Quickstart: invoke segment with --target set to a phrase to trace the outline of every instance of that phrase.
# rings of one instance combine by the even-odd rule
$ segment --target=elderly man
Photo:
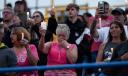
[[[7,47],[12,47],[12,45],[10,37],[10,30],[9,26],[10,28],[13,23],[14,12],[13,12],[12,8],[8,7],[5,7],[3,10],[2,14],[3,16],[3,21],[5,32],[4,36],[2,41],[6,44],[5,45],[9,46]]]

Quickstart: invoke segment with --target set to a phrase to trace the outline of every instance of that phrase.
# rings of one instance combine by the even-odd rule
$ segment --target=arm
[[[78,57],[78,53],[77,46],[75,44],[71,44],[66,41],[67,40],[63,40],[60,42],[60,46],[61,44],[65,49],[66,47],[66,52],[68,61],[71,63],[75,63],[76,62]]]
[[[118,61],[123,60],[125,60],[123,61],[128,60],[128,49],[127,44],[128,46],[128,41],[126,42],[125,42],[121,44],[115,48],[112,56],[112,60],[110,61]]]
[[[100,17],[98,13],[99,13],[98,8],[96,8],[95,17],[92,24],[90,30],[90,35],[91,33],[92,37],[97,38],[99,37],[96,25],[97,25],[97,20],[95,19],[98,19]]]
[[[97,22],[98,21],[94,20],[90,29],[90,33],[91,35],[94,39],[94,40],[103,42],[106,41],[106,40],[108,36],[109,31],[109,27],[104,27],[97,29],[96,26]]]
[[[46,54],[47,54],[50,48],[52,42],[49,42],[45,43],[45,33],[46,31],[42,29],[40,29],[41,36],[38,47],[40,51]]]
[[[101,44],[99,48],[99,50],[97,55],[96,62],[102,62],[103,60],[103,52],[105,45],[106,44]]]
[[[96,27],[97,21],[95,18],[92,24],[90,29],[90,33],[92,37],[97,38],[99,37],[98,31]]]
[[[67,49],[67,58],[71,63],[75,63],[76,62],[78,57],[78,53],[77,46],[76,45],[72,45],[74,46]]]
[[[30,45],[26,46],[27,53],[28,59],[30,63],[30,64],[35,65],[37,65],[38,60],[39,60],[36,47],[33,45],[32,47],[31,45],[29,46]]]
[[[48,25],[47,30],[48,30],[53,33],[55,34],[56,32],[57,25],[58,25],[55,17],[55,13],[54,9],[51,9],[49,13],[50,13],[51,17],[49,17],[48,21]]]
[[[121,60],[128,60],[128,52],[126,53],[121,56]]]
[[[39,60],[37,52],[37,48],[33,45],[29,45],[28,43],[30,42],[26,39],[21,39],[21,41],[20,41],[23,46],[24,44],[25,49],[26,47],[27,55],[28,59],[30,64],[35,65],[37,65],[38,60]]]

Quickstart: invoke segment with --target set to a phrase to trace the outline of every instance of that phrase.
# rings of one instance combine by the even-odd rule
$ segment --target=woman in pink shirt
[[[48,66],[57,65],[72,64],[74,64],[76,62],[77,58],[77,46],[75,44],[71,44],[67,42],[67,40],[69,37],[70,31],[69,27],[65,24],[59,24],[56,30],[57,40],[57,42],[50,42],[44,43],[44,39],[45,33],[46,31],[42,28],[40,28],[41,36],[40,42],[39,44],[39,48],[42,52],[47,54],[47,64]],[[62,70],[47,70],[44,74],[44,76],[77,76],[75,70],[71,69],[64,69]]]
[[[25,28],[21,27],[14,27],[11,32],[11,37],[10,35],[11,39],[11,40],[13,44],[13,48],[12,48],[14,51],[17,57],[17,66],[21,66],[19,67],[24,66],[35,66],[37,63],[39,59],[38,57],[37,50],[35,46],[31,44],[28,44],[28,43],[30,40],[30,34],[29,33]],[[19,72],[18,71],[17,76],[38,76],[38,72],[36,71],[32,71],[30,72]]]

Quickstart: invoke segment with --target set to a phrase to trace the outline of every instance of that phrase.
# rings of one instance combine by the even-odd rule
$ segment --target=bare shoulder
[[[47,42],[46,41],[45,46],[49,46],[50,47],[52,43],[53,42]]]
[[[77,49],[77,45],[75,44],[71,44],[71,47],[75,49]]]

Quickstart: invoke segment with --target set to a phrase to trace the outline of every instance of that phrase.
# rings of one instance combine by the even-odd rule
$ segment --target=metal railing
[[[4,68],[0,68],[0,73],[13,72],[20,72],[25,71],[40,70],[48,70],[63,69],[67,69],[76,68],[74,69],[81,68],[86,68],[84,69],[93,68],[108,68],[112,67],[110,68],[123,67],[128,67],[128,61],[120,61],[118,62],[112,62],[98,63],[90,63],[76,64],[69,64],[63,65],[49,66],[34,66],[20,67],[16,67]]]

